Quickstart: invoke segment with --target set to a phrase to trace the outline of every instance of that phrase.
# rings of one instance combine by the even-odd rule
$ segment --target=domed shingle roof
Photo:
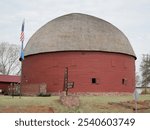
[[[84,14],[77,13],[73,13],[71,14],[65,15],[57,18],[49,22],[39,29],[30,39],[27,44],[25,48],[25,56],[42,53],[48,52],[65,51],[97,51],[114,52],[126,54],[130,55],[135,57],[135,54],[131,46],[129,41],[125,35],[117,28],[111,24],[101,19],[91,16]]]

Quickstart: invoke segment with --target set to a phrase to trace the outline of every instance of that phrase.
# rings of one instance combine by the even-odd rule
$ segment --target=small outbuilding
[[[0,93],[7,94],[9,93],[10,89],[12,89],[11,86],[15,86],[13,85],[21,83],[20,82],[20,76],[8,75],[0,75]]]

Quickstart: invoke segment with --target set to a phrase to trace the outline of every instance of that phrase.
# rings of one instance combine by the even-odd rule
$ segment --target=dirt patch
[[[113,102],[109,102],[108,104],[113,106],[116,107],[123,107],[127,109],[132,109],[130,110],[135,111],[136,108],[135,101],[127,101],[125,102],[118,102],[120,103]],[[146,109],[150,109],[150,101],[149,100],[145,100],[143,101],[138,101],[137,104],[137,110],[140,112],[142,112],[146,110]]]
[[[70,96],[62,96],[64,95],[60,96],[60,102],[64,105],[70,108],[77,107],[79,107],[80,103],[79,98],[78,96],[74,96],[68,95]]]
[[[53,113],[54,111],[51,107],[45,106],[30,106],[20,107],[14,106],[10,106],[8,107],[2,108],[0,112],[7,113]]]

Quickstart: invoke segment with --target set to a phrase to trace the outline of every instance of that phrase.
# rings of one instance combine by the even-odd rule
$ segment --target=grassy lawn
[[[133,112],[133,110],[122,107],[116,106],[112,106],[107,103],[112,102],[116,102],[114,103],[126,101],[131,101],[133,100],[133,96],[131,95],[126,95],[122,96],[80,96],[80,106],[75,108],[68,108],[68,107],[61,104],[59,100],[59,96],[43,97],[20,97],[22,98],[16,97],[12,98],[11,96],[0,96],[0,112],[12,112],[10,108],[10,110],[11,111],[4,111],[8,108],[14,107],[12,108],[14,109],[19,109],[30,106],[36,107],[37,106],[46,106],[51,108],[55,111],[54,112],[92,112]],[[140,101],[149,100],[150,102],[150,95],[140,95],[139,100]],[[143,112],[150,112],[150,108],[145,110],[141,111]]]
[[[133,100],[133,96],[131,95],[127,95],[123,96],[92,96],[80,97],[81,101],[81,105],[80,110],[82,112],[133,112],[132,110],[121,107],[114,106],[114,107],[109,105],[108,103],[111,102],[115,102],[115,103],[127,101],[131,101]],[[139,97],[139,101],[149,100],[150,102],[150,95],[142,95]],[[147,112],[150,112],[150,108],[149,111]]]

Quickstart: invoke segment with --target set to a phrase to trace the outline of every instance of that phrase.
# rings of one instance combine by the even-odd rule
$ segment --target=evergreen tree
[[[142,79],[142,87],[150,87],[150,55],[148,54],[144,54],[146,55],[143,55],[142,61],[140,67]]]

